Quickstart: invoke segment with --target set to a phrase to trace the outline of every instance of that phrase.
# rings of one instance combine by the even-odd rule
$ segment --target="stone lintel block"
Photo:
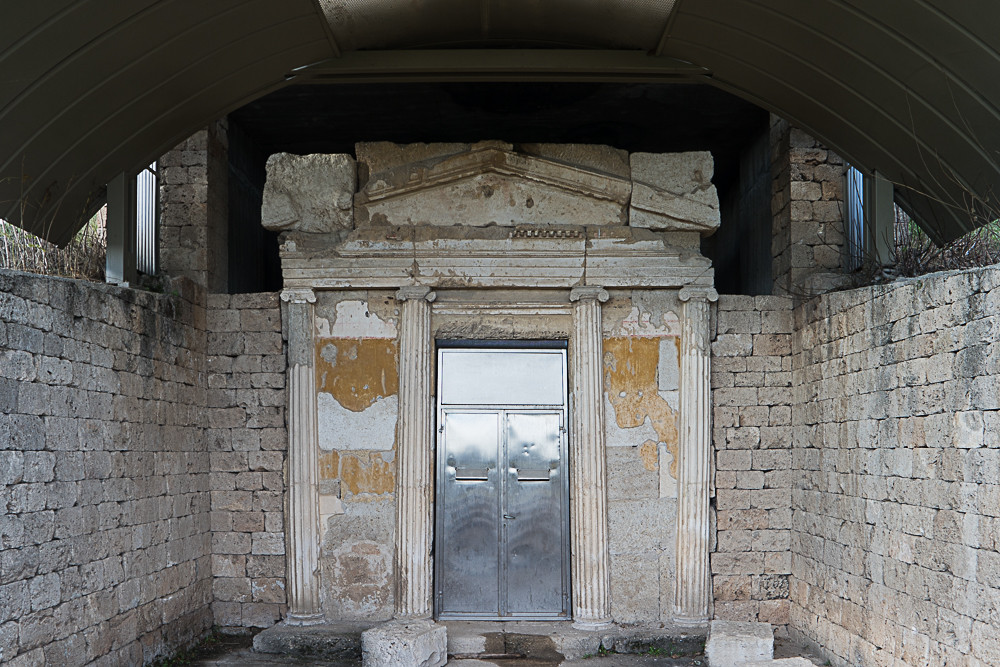
[[[383,143],[359,145],[358,152],[363,185],[355,199],[357,225],[457,225],[479,227],[495,224],[504,226],[555,224],[623,225],[632,185],[626,176],[615,175],[623,170],[604,159],[606,170],[598,170],[591,164],[603,161],[583,149],[572,151],[569,146],[544,151],[553,157],[542,157],[514,150],[510,144],[491,141],[471,145],[459,153],[450,152],[462,146],[448,145],[438,151],[433,144],[414,147]],[[585,164],[570,163],[570,159],[582,160]],[[415,161],[397,162],[408,157]]]
[[[269,230],[278,231],[292,230],[315,233],[323,233],[353,228],[353,199],[356,183],[356,164],[350,156],[339,154],[317,154],[300,156],[279,152],[269,157],[266,166],[267,175],[263,193],[262,212],[262,225]]]
[[[792,657],[774,660],[754,661],[745,663],[744,667],[816,667],[816,663],[804,657]]]
[[[447,663],[447,628],[429,620],[394,621],[369,629],[362,633],[362,664],[366,667],[396,667],[402,665],[410,665],[416,667],[439,667]]]
[[[742,622],[713,620],[711,624],[706,645],[706,657],[710,667],[746,667],[750,663],[773,660],[773,632],[770,624],[766,623]]]
[[[629,226],[661,230],[684,231],[699,231],[704,237],[713,233],[721,223],[719,202],[716,189],[711,180],[714,173],[714,163],[711,153],[704,151],[656,154],[650,153],[633,153],[630,157],[631,173],[633,184],[629,213]]]

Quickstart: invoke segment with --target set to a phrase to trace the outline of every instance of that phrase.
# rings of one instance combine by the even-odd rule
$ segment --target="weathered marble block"
[[[447,663],[447,627],[428,620],[394,621],[369,629],[362,633],[362,659],[364,667],[399,667],[404,665],[416,667],[439,667]]]
[[[629,213],[629,225],[665,231],[698,231],[704,236],[711,235],[721,223],[719,202],[716,189],[711,181],[714,171],[714,162],[710,152],[687,152],[666,154],[632,153],[630,159],[633,184]]]
[[[441,154],[464,146],[450,144],[439,147],[433,145],[401,146],[393,144],[359,144],[357,150],[364,180],[355,201],[355,217],[358,225],[424,225],[481,227],[491,225],[622,225],[626,222],[631,183],[624,171],[622,154],[612,149],[590,151],[555,145],[532,145],[533,154],[514,151],[510,145],[499,142],[481,142],[457,153]]]
[[[326,233],[353,227],[353,199],[356,183],[356,164],[350,156],[341,154],[317,154],[300,156],[279,152],[269,157],[266,166],[267,175],[263,193],[262,213],[262,226],[273,231],[296,231],[316,233]]]

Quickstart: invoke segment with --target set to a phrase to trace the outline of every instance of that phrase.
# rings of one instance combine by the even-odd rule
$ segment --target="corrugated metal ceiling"
[[[451,80],[530,79],[649,80],[677,76],[726,89],[792,120],[862,167],[883,172],[899,184],[904,203],[939,241],[958,236],[975,224],[967,211],[973,198],[991,199],[1000,174],[995,148],[1000,142],[1000,5],[992,0],[678,0],[671,14],[671,2],[612,0],[281,0],[132,0],[126,4],[92,0],[10,1],[0,7],[0,215],[58,243],[68,240],[107,181],[118,171],[138,168],[199,127],[250,100],[295,80]]]

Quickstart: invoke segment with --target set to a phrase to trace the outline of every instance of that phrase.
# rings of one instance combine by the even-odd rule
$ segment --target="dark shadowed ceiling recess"
[[[181,0],[110,2],[104,0],[0,0],[0,216],[59,243],[69,240],[115,173],[139,168],[199,128],[250,101],[290,84],[470,81],[698,82],[713,85],[788,118],[864,169],[877,170],[898,184],[898,196],[937,241],[955,238],[976,225],[968,210],[977,199],[993,204],[1000,173],[1000,4],[994,0],[585,0]]]

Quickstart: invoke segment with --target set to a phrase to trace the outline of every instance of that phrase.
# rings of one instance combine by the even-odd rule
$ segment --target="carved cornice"
[[[445,159],[430,167],[419,167],[408,164],[372,175],[367,186],[362,190],[358,199],[359,203],[375,203],[379,201],[408,195],[423,190],[439,187],[486,173],[495,173],[518,178],[524,178],[574,192],[584,196],[627,203],[631,190],[631,181],[608,174],[496,148],[489,148],[460,154]]]

